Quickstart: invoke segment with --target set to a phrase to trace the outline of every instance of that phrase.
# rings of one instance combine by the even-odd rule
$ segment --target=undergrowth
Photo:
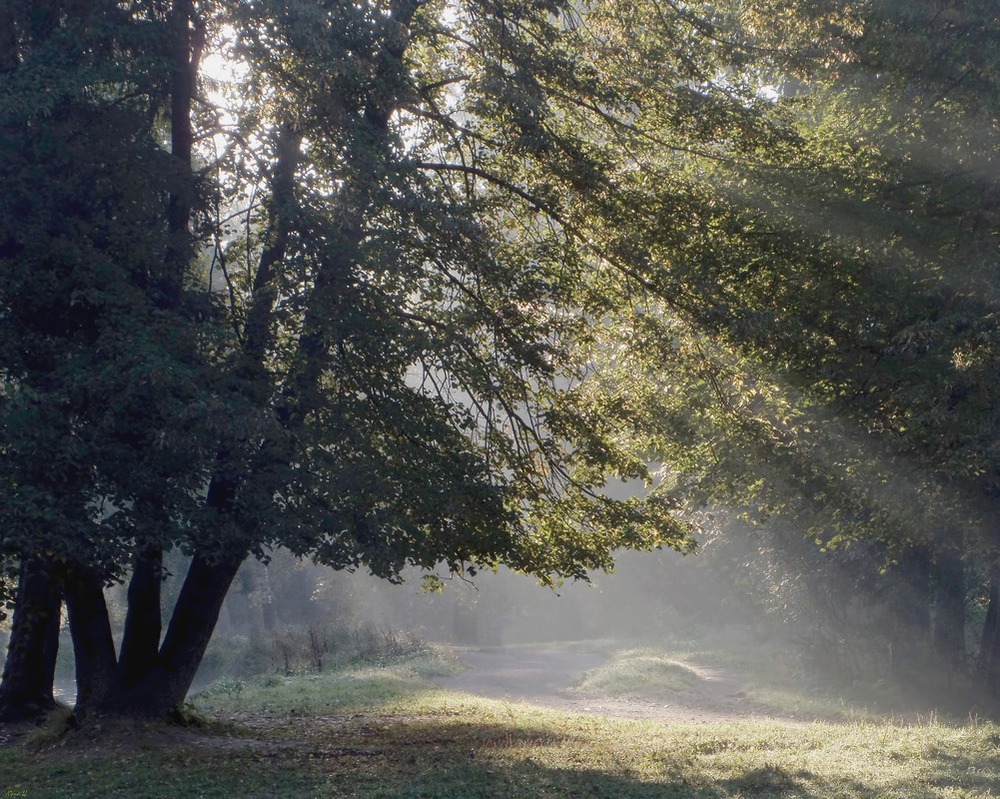
[[[218,683],[223,691],[238,693],[244,684],[265,675],[316,673],[364,664],[376,665],[396,659],[433,653],[433,647],[411,633],[367,625],[349,628],[333,625],[282,629],[273,633],[250,636],[213,637],[202,663],[195,684],[200,689]]]

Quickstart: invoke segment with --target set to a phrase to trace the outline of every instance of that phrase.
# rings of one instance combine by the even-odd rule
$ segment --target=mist
[[[986,602],[972,594],[961,631],[962,661],[937,646],[941,626],[955,621],[946,611],[948,578],[916,549],[892,552],[873,542],[856,542],[833,552],[789,520],[749,521],[736,511],[723,509],[701,515],[696,554],[684,555],[674,551],[618,552],[614,571],[550,588],[506,568],[469,577],[437,572],[438,590],[428,590],[425,571],[408,568],[397,585],[362,572],[335,571],[277,549],[266,563],[248,558],[234,581],[192,693],[283,674],[319,673],[355,662],[382,662],[435,648],[446,651],[480,681],[466,684],[510,698],[525,698],[526,684],[506,683],[489,669],[499,663],[530,676],[532,702],[560,695],[592,678],[613,681],[602,689],[614,696],[628,676],[600,676],[610,657],[631,659],[629,674],[651,657],[657,675],[678,667],[701,669],[698,652],[726,652],[723,662],[756,663],[770,672],[771,691],[786,683],[868,707],[904,708],[913,705],[986,710],[986,697],[962,676],[978,654]],[[74,699],[72,645],[64,621],[57,676],[58,695],[65,702]],[[162,602],[169,611],[187,570],[188,560],[176,551],[168,555]],[[114,585],[106,593],[117,635],[124,625],[125,589]],[[729,696],[744,696],[743,677],[727,668],[709,672],[733,683]],[[539,652],[584,652],[570,661]],[[672,702],[697,701],[691,696],[660,696]],[[974,592],[976,573],[969,572],[967,585]]]
[[[685,626],[724,623],[726,612],[717,576],[696,566],[697,556],[686,557],[670,550],[650,553],[620,552],[614,573],[594,573],[589,581],[568,581],[553,589],[540,585],[536,579],[502,568],[496,572],[482,572],[471,578],[440,573],[441,591],[425,589],[421,570],[407,569],[402,584],[394,585],[363,573],[335,572],[297,560],[282,552],[275,553],[266,571],[272,589],[274,620],[279,627],[323,623],[402,630],[435,642],[488,646],[596,639],[652,639]],[[265,601],[264,566],[255,561],[246,563],[224,608],[221,629],[226,632],[252,632],[255,624],[262,626]]]

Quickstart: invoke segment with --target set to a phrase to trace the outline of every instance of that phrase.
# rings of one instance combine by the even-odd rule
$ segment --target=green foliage
[[[22,21],[20,63],[3,74],[2,148],[4,193],[0,222],[4,266],[0,289],[0,373],[2,380],[3,481],[11,487],[3,506],[4,553],[54,552],[114,574],[134,541],[164,533],[147,529],[161,517],[192,512],[192,495],[203,483],[205,418],[211,402],[206,365],[192,347],[209,329],[195,320],[186,304],[166,314],[160,287],[169,277],[162,255],[170,243],[163,223],[169,193],[191,190],[191,176],[179,175],[159,139],[155,112],[164,95],[154,63],[159,59],[140,35],[144,19],[124,20],[110,4],[95,4],[70,27],[64,22]],[[149,519],[152,498],[160,511]]]
[[[610,567],[616,549],[692,548],[685,510],[732,503],[756,520],[778,513],[794,519],[824,554],[862,542],[843,562],[890,570],[897,558],[926,550],[935,569],[954,553],[995,558],[998,540],[988,517],[998,487],[995,275],[996,37],[989,4],[777,2],[616,4],[476,0],[464,3],[177,2],[91,3],[84,12],[55,1],[30,14],[13,2],[0,5],[6,50],[0,70],[0,452],[0,559],[38,553],[93,569],[102,581],[120,580],[139,552],[178,549],[217,566],[282,547],[335,568],[360,569],[397,581],[407,566],[472,573],[506,564],[551,584]],[[645,481],[642,496],[619,500],[609,487],[617,478]],[[232,78],[204,75],[202,55],[227,62]],[[969,529],[951,534],[958,513]]]
[[[577,313],[598,296],[590,282],[605,214],[625,213],[616,186],[622,158],[592,127],[614,130],[632,98],[613,89],[591,60],[587,33],[563,26],[546,5],[484,2],[457,9],[400,2],[346,6],[218,3],[185,18],[184,6],[96,4],[85,16],[53,14],[43,26],[7,7],[15,48],[11,68],[3,73],[4,117],[2,336],[4,482],[15,487],[3,505],[5,553],[42,551],[92,566],[113,580],[145,544],[227,558],[280,544],[339,568],[365,567],[394,580],[406,564],[475,569],[505,562],[548,579],[608,567],[614,548],[680,545],[686,535],[669,502],[608,499],[600,490],[609,477],[642,474],[645,452],[575,403],[567,385],[586,379],[587,366],[573,348],[593,323]],[[219,90],[187,116],[177,110],[185,89],[170,77],[181,30],[196,54],[222,53],[240,72],[228,87],[199,76],[199,91]],[[180,142],[187,128],[196,150],[188,165]]]

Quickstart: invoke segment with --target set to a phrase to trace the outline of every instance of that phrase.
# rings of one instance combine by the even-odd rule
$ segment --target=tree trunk
[[[240,559],[212,562],[197,554],[188,572],[162,645],[158,651],[149,649],[160,633],[134,627],[129,632],[130,643],[123,641],[122,660],[116,660],[112,635],[101,583],[91,574],[79,569],[67,585],[67,601],[76,659],[78,696],[75,715],[78,721],[107,716],[165,720],[176,714],[184,701],[210,640],[226,594],[240,564]],[[129,592],[129,625],[141,625],[151,618],[149,582],[155,575],[159,557],[151,557],[136,569]]]
[[[964,563],[961,554],[961,538],[942,535],[940,539],[941,545],[937,553],[934,574],[934,605],[933,642],[936,650],[951,664],[961,666],[966,664],[965,620],[966,614],[966,587]]]
[[[54,565],[48,560],[36,556],[21,559],[18,585],[9,644],[0,687],[0,722],[14,722],[34,719],[54,708],[53,685],[59,638],[61,595]]]
[[[77,689],[76,718],[82,719],[99,709],[115,689],[117,680],[117,662],[111,626],[101,580],[96,573],[84,567],[74,566],[68,570],[65,585],[65,593],[75,658]]]
[[[264,593],[262,599],[262,620],[264,629],[266,633],[273,633],[277,626],[272,593],[268,565],[262,563],[263,585]]]
[[[212,563],[197,553],[193,560],[173,612],[167,632],[153,667],[140,676],[133,675],[131,684],[120,683],[99,709],[100,714],[152,719],[168,719],[178,713],[191,686],[214,630],[225,597],[240,565],[241,557]]]
[[[161,668],[166,670],[172,690],[171,709],[180,704],[189,690],[212,635],[225,597],[243,559],[242,551],[239,556],[225,561],[212,563],[196,555],[178,600],[161,651]]]
[[[889,570],[887,605],[890,615],[890,624],[887,632],[886,653],[892,671],[901,679],[910,679],[913,664],[919,661],[929,639],[931,631],[931,554],[926,546],[914,545],[899,555],[899,562],[897,566]]]
[[[150,547],[136,556],[128,593],[128,608],[118,665],[122,687],[127,690],[134,686],[156,666],[162,629],[161,608],[160,600],[161,594],[163,553],[161,547]]]
[[[199,66],[205,42],[205,23],[197,16],[194,0],[173,0],[167,24],[170,41],[171,74],[170,111],[171,155],[178,161],[179,175],[183,176],[181,185],[173,186],[168,200],[167,219],[170,237],[164,259],[166,270],[162,283],[163,296],[160,301],[168,308],[176,308],[179,304],[183,290],[184,275],[193,254],[193,243],[190,233],[190,219],[196,196],[192,170],[194,135],[191,116],[192,105],[196,92]]]
[[[894,611],[903,624],[904,632],[908,644],[912,644],[914,638],[925,643],[931,630],[930,584],[931,554],[925,546],[913,546],[903,555],[897,568],[899,579],[893,606]]]
[[[987,684],[994,694],[1000,695],[1000,563],[995,563],[991,568],[987,612],[982,634],[979,656],[979,666]]]

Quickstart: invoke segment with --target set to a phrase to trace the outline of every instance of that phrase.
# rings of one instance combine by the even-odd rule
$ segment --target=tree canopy
[[[615,210],[621,159],[611,145],[617,118],[629,101],[601,77],[564,8],[521,3],[203,4],[43,4],[30,13],[5,5],[13,41],[4,81],[4,282],[0,288],[4,327],[4,553],[58,563],[76,649],[80,708],[160,714],[183,698],[231,578],[243,558],[279,544],[338,568],[366,567],[393,580],[405,564],[471,571],[503,562],[550,580],[609,566],[615,548],[685,545],[685,529],[660,497],[614,500],[601,489],[609,478],[643,476],[645,456],[578,401],[591,369],[573,345],[600,321],[601,272],[640,287],[635,259],[603,254],[601,209]],[[195,558],[161,646],[158,595],[162,551],[177,545]],[[114,649],[100,586],[131,572],[130,616],[119,652]],[[214,82],[200,67],[217,53],[242,77]]]
[[[690,547],[690,526],[679,510],[726,502],[757,515],[792,512],[823,548],[855,540],[877,541],[888,557],[922,546],[939,569],[974,552],[997,563],[997,535],[987,519],[996,494],[994,247],[995,30],[986,4],[792,2],[589,4],[517,0],[304,2],[159,0],[80,3],[0,3],[0,156],[0,448],[0,554],[26,585],[57,587],[66,597],[77,663],[80,713],[167,714],[183,700],[239,563],[278,545],[336,568],[364,568],[392,580],[408,565],[469,573],[506,564],[550,582],[610,567],[617,548]],[[165,632],[158,599],[164,552],[177,547],[194,559]],[[125,637],[115,648],[102,587],[130,580]],[[609,481],[651,478],[649,462],[665,464],[656,488],[634,499],[613,499]],[[28,667],[9,657],[4,687]]]

